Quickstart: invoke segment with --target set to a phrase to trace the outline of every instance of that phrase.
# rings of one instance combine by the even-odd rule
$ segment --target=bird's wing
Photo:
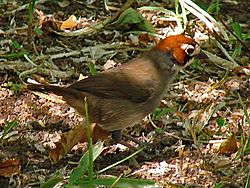
[[[153,95],[154,89],[153,83],[150,81],[143,81],[139,83],[138,84],[139,80],[134,80],[128,76],[120,72],[109,72],[109,74],[101,73],[95,76],[84,79],[75,83],[68,87],[79,91],[86,92],[87,92],[93,95],[106,98],[119,98],[128,100],[132,102],[139,103],[143,102],[147,100]]]

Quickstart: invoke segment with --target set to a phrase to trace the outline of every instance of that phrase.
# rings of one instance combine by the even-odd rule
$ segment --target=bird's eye
[[[188,46],[185,51],[186,51],[187,54],[191,56],[192,55],[194,51],[194,47],[192,45],[188,45]]]
[[[200,51],[199,48],[198,44],[192,45],[194,44],[184,44],[180,47],[186,52],[187,55],[191,57],[197,55],[199,52]]]

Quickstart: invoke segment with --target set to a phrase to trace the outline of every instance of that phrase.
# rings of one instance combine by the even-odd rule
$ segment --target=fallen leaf
[[[64,1],[59,1],[58,4],[61,8],[64,8],[70,5],[70,2],[67,0],[62,0]]]
[[[106,70],[107,70],[116,66],[116,63],[112,60],[107,60],[107,61],[104,65],[103,67],[105,71]]]
[[[61,137],[61,138],[56,144],[55,142],[56,147],[55,148],[50,150],[49,154],[49,158],[52,163],[53,164],[54,164],[65,156],[77,143],[82,142],[87,142],[87,132],[86,127],[85,127],[81,124],[79,124],[71,130],[62,134]],[[92,135],[92,139],[93,143],[97,142],[99,139],[103,140],[108,138],[109,132],[104,130],[98,126],[95,126],[97,125],[93,123],[89,126],[91,127]]]
[[[154,33],[156,32],[155,29],[152,24],[148,21],[138,12],[132,8],[131,7],[127,9],[119,16],[119,17],[116,23],[118,28],[129,25],[137,25],[137,26],[140,30]]]
[[[9,160],[4,160],[0,162],[0,176],[9,177],[10,177],[19,173],[20,171],[20,161],[17,159],[7,159]]]
[[[238,148],[236,139],[234,135],[229,136],[224,142],[221,143],[221,144],[218,151],[219,154],[231,154],[237,152]]]
[[[77,25],[77,18],[73,15],[71,15],[68,19],[61,24],[60,29],[63,29],[61,30],[66,29],[72,29],[76,27]]]

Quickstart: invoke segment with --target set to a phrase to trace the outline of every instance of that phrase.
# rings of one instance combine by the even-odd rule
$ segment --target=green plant
[[[247,181],[245,187],[245,188],[249,188],[250,186],[250,174],[248,174]]]
[[[153,120],[158,120],[163,116],[174,111],[172,108],[156,108],[156,109],[153,114]]]
[[[242,29],[239,23],[235,22],[231,24],[233,31],[243,42],[247,40],[248,38],[249,36],[250,38],[250,29],[247,34],[244,35],[242,32]],[[234,58],[241,55],[242,51],[242,44],[238,41],[237,41],[234,52],[233,51],[232,58]]]
[[[202,64],[200,60],[195,59],[193,63],[188,66],[195,70],[200,71],[204,71],[205,68],[203,64]]]
[[[237,154],[237,158],[242,158],[243,160],[243,157],[249,154],[250,154],[250,131],[247,132],[249,133],[245,133],[243,130],[242,125],[241,126],[241,131],[242,129],[241,136],[241,146],[238,151]],[[250,127],[250,117],[247,110],[246,105],[244,104],[242,99],[239,93],[238,94],[240,104],[242,107],[244,112],[245,120],[249,127]],[[249,136],[246,136],[247,135]]]
[[[13,130],[14,127],[18,126],[18,122],[16,120],[14,121],[6,121],[6,125],[2,128],[4,129],[2,134],[0,136],[0,141],[2,141],[7,134],[12,130]]]
[[[63,176],[62,172],[58,171],[55,173],[54,173],[53,177],[50,178],[47,182],[41,183],[40,188],[51,188],[55,186],[61,181],[63,180]]]
[[[220,0],[216,0],[214,3],[213,0],[207,9],[207,12],[210,14],[214,13],[214,11],[216,15],[218,15],[220,11]]]
[[[34,30],[37,36],[38,35],[39,36],[43,35],[43,31],[39,28],[35,28]]]
[[[12,43],[12,47],[15,49],[20,49],[21,47],[21,46],[17,40],[13,40]]]
[[[7,85],[10,89],[10,90],[14,91],[14,94],[17,95],[19,95],[23,90],[24,86],[25,85],[21,84],[14,83],[10,81],[7,83]]]
[[[103,186],[114,187],[112,186],[121,187],[136,187],[141,188],[145,186],[152,187],[156,187],[154,181],[150,180],[141,180],[126,178],[116,177],[98,178],[97,174],[98,175],[111,168],[129,159],[137,154],[143,150],[142,148],[136,152],[122,160],[119,161],[101,170],[95,175],[93,168],[94,167],[93,163],[96,158],[101,154],[104,148],[103,142],[98,141],[93,147],[92,143],[92,139],[88,112],[88,108],[86,99],[84,105],[84,109],[86,116],[86,121],[85,119],[87,129],[89,149],[81,158],[78,165],[72,172],[69,177],[68,182],[64,187],[90,187]],[[41,183],[41,188],[46,188],[53,187],[63,180],[63,176],[61,172],[56,172],[47,182]],[[88,172],[88,175],[85,174]]]
[[[142,15],[132,8],[131,7],[122,12],[121,14],[116,22],[115,22],[118,28],[119,28],[130,25],[135,25],[137,26],[139,30],[148,32],[153,33],[157,32],[155,30],[155,29],[151,23],[145,19]]]
[[[221,127],[227,126],[226,125],[227,123],[225,119],[223,118],[218,118],[217,120],[216,118],[216,123]]]
[[[85,119],[86,124],[88,139],[88,149],[89,147],[88,154],[89,152],[88,159],[89,163],[88,163],[89,168],[88,172],[89,178],[89,186],[90,188],[94,188],[94,181],[93,183],[94,178],[94,174],[93,167],[94,169],[93,160],[94,162],[93,154],[93,150],[92,135],[90,125],[88,110],[88,107],[86,98],[85,97],[84,102]],[[96,156],[100,155],[101,152],[98,152],[100,153]]]
[[[98,72],[99,67],[93,63],[88,63],[87,65],[89,69],[89,73],[90,72],[92,76],[95,76]]]
[[[28,36],[28,41],[29,45],[31,45],[32,37],[33,21],[33,16],[35,8],[35,4],[36,0],[31,0],[29,1],[28,12],[28,19],[29,17],[28,24],[28,33],[27,38]]]

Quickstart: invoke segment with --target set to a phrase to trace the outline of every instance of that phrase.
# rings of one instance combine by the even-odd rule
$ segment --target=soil
[[[59,140],[61,134],[70,130],[83,121],[82,117],[56,95],[49,93],[44,97],[23,89],[21,83],[29,78],[44,83],[56,83],[62,85],[68,85],[76,81],[80,75],[91,76],[91,70],[102,71],[111,66],[117,66],[139,56],[143,50],[152,46],[156,39],[139,40],[138,35],[128,32],[133,26],[122,28],[116,28],[114,24],[88,34],[72,37],[59,35],[55,32],[51,32],[49,28],[58,29],[57,22],[66,20],[72,15],[82,18],[79,27],[83,28],[104,20],[108,17],[114,15],[125,2],[119,1],[108,1],[109,10],[105,9],[104,1],[95,0],[86,2],[80,1],[52,1],[46,1],[37,4],[33,19],[33,28],[39,28],[44,32],[40,36],[32,29],[31,44],[28,40],[28,14],[26,8],[19,10],[23,5],[27,5],[29,1],[2,0],[0,5],[0,116],[1,141],[0,160],[13,159],[20,161],[20,170],[14,170],[13,174],[0,176],[0,187],[39,187],[41,182],[46,181],[60,170],[66,178],[76,166],[87,147],[86,143],[78,143],[64,158],[52,165],[48,157],[49,149],[55,147],[55,142]],[[178,75],[158,110],[167,109],[163,116],[157,116],[156,112],[133,127],[126,129],[124,132],[139,140],[149,144],[145,152],[150,158],[137,154],[135,158],[136,162],[126,161],[106,171],[102,175],[122,176],[131,178],[155,180],[161,187],[212,187],[220,185],[224,187],[244,187],[250,172],[250,158],[249,153],[245,155],[237,147],[237,152],[227,148],[225,153],[221,153],[220,140],[226,140],[232,144],[230,135],[237,139],[237,144],[242,146],[242,135],[249,139],[249,126],[246,115],[240,102],[239,95],[241,96],[247,112],[250,114],[249,49],[242,47],[242,53],[235,58],[242,68],[228,71],[217,65],[205,60],[201,64],[197,63],[188,67]],[[242,1],[220,1],[221,19],[231,28],[230,23],[237,22],[242,26],[242,33],[250,32],[250,2],[246,0]],[[93,164],[96,172],[126,157],[135,152],[109,140],[104,143],[106,148]],[[171,31],[175,28],[172,22],[154,21],[154,13],[140,11],[157,29],[158,34],[166,34],[163,29],[164,25]],[[135,8],[146,6],[158,6],[171,9],[173,4],[162,1],[139,2],[139,1],[131,6]],[[226,59],[225,55],[212,43],[207,43],[202,48]],[[221,42],[230,55],[238,44],[235,38],[227,42]],[[123,42],[127,45],[123,47],[98,48],[101,45],[109,44]],[[71,56],[65,56],[69,52],[78,51],[83,49],[87,51]],[[50,56],[64,54],[61,58],[50,59]],[[139,148],[133,141],[125,140],[132,145]],[[20,55],[25,48],[27,57]],[[245,43],[250,48],[249,36]],[[79,28],[71,28],[68,32],[77,30]],[[4,137],[1,136],[12,126]],[[35,68],[28,59],[36,64]],[[228,30],[228,36],[233,37]],[[88,50],[91,45],[94,49]],[[0,162],[0,175],[2,170]],[[204,5],[210,4],[203,1]],[[210,32],[209,37],[214,37]],[[193,16],[187,17],[193,20]]]

